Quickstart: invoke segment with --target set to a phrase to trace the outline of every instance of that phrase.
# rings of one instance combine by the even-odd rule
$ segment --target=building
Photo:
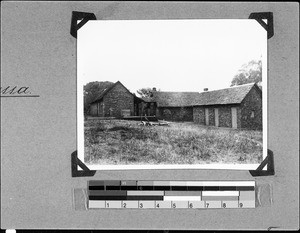
[[[167,92],[153,91],[153,97],[145,100],[149,104],[145,108],[149,107],[151,115],[156,115],[157,119],[162,119],[170,121],[189,121],[204,125],[222,127],[256,129],[262,129],[262,92],[258,85],[254,83],[242,85],[219,90],[209,91],[206,87],[203,92]]]
[[[91,103],[90,108],[90,116],[109,117],[113,117],[120,118],[124,116],[140,115],[140,107],[139,109],[140,104],[143,100],[137,97],[126,88],[122,83],[118,81],[112,85],[108,88],[102,91],[95,100]]]
[[[168,92],[154,91],[151,99],[144,100],[150,104],[151,114],[155,115],[158,119],[170,121],[193,121],[193,101],[198,97],[199,93],[197,92]]]
[[[206,88],[204,92],[165,92],[153,90],[152,96],[148,98],[139,98],[129,91],[122,83],[118,81],[100,93],[96,100],[91,103],[90,112],[90,116],[111,117],[121,118],[125,116],[156,116],[158,119],[170,121],[189,121],[208,126],[223,127],[253,129],[262,130],[262,90],[254,83],[237,86],[219,90],[209,91]]]
[[[193,105],[193,122],[204,125],[220,127],[241,128],[262,130],[262,90],[254,83],[243,85],[219,90],[202,92],[198,96]]]

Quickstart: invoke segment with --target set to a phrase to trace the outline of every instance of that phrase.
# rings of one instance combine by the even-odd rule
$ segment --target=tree
[[[84,94],[84,110],[85,114],[88,114],[89,112],[91,102],[95,101],[98,96],[106,89],[115,83],[107,81],[102,82],[94,81],[95,82],[90,82],[83,86],[85,87],[83,88]]]
[[[262,80],[262,61],[260,60],[253,60],[243,65],[242,66],[238,71],[231,82],[231,86],[235,86],[256,82],[254,83],[261,82]]]
[[[137,89],[137,93],[142,97],[147,98],[153,97],[153,89],[151,88],[142,88],[138,90]]]

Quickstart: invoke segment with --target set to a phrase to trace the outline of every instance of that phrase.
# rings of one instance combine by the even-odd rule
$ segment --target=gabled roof
[[[153,97],[151,98],[151,102],[156,102],[158,107],[177,107],[192,106],[194,100],[198,97],[199,93],[197,92],[166,92],[156,91],[158,92],[153,92]]]
[[[105,89],[101,92],[99,94],[95,99],[95,100],[91,102],[91,104],[99,101],[111,90],[117,85],[120,84],[131,94],[134,95],[119,81],[117,81],[117,82],[113,84],[107,88]]]
[[[217,105],[236,104],[240,104],[244,99],[251,89],[254,87],[258,90],[261,91],[255,83],[251,83],[249,84],[241,85],[219,90],[209,91],[199,93],[198,97],[194,101],[193,105],[201,106],[206,105]]]

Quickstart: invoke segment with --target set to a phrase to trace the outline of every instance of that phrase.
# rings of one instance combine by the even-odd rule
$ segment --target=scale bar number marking
[[[124,181],[112,180],[108,181],[100,180],[92,180],[88,182],[88,208],[91,209],[225,209],[236,208],[240,209],[251,208],[255,208],[255,181]]]

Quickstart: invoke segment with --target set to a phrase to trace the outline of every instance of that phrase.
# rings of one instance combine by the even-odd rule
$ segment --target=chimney
[[[205,88],[202,90],[207,91],[208,91],[208,88]]]
[[[154,91],[155,93],[156,89],[154,86],[152,90],[153,91]]]

